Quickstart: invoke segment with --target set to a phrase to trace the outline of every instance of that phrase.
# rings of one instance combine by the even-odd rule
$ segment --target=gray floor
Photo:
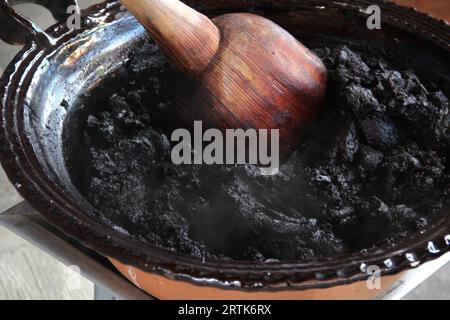
[[[0,227],[0,299],[93,299],[93,284],[82,278],[78,279],[75,286],[73,282],[73,271],[27,242],[21,239],[4,228]],[[406,299],[450,299],[450,265],[447,265],[407,296]],[[0,168],[0,212],[18,203],[21,199],[6,179],[4,173]],[[23,13],[33,16],[39,25],[44,27],[50,24],[51,20],[50,16],[47,12],[40,10],[34,5],[24,5],[19,7]],[[17,51],[17,48],[7,45],[0,41],[0,74]],[[94,0],[86,1],[81,0],[80,4],[84,7],[92,3],[99,2]]]
[[[438,272],[431,277],[425,282],[414,290],[413,292],[406,296],[405,300],[450,300],[450,264],[448,264]]]
[[[9,299],[93,299],[93,284],[75,273],[72,269],[65,266],[45,253],[26,241],[20,238],[8,230],[0,226],[0,300]],[[18,203],[22,200],[8,181],[2,169],[0,169],[0,212]]]
[[[94,285],[69,268],[26,241],[0,226],[0,299],[83,299],[94,299]],[[20,202],[21,198],[10,184],[0,167],[0,212]],[[18,11],[29,17],[33,17],[33,21],[44,29],[54,21],[49,13],[36,5],[28,4],[15,6]],[[0,41],[0,75],[7,64],[17,52],[18,48]],[[97,1],[80,1],[83,8]]]

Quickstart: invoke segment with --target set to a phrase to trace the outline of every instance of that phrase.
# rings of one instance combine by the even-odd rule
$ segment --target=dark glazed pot
[[[383,275],[396,274],[438,257],[450,250],[450,214],[431,225],[426,232],[412,236],[397,244],[363,252],[309,262],[288,261],[268,263],[204,261],[149,246],[114,228],[88,203],[73,185],[67,170],[62,135],[66,125],[77,126],[70,121],[78,98],[116,70],[126,59],[128,53],[140,45],[147,35],[142,27],[113,0],[83,11],[82,30],[69,31],[64,23],[56,24],[44,33],[14,12],[5,0],[0,0],[0,23],[9,27],[0,31],[0,37],[10,43],[25,45],[5,72],[0,83],[1,112],[0,153],[1,162],[9,178],[23,197],[48,220],[70,236],[111,259],[126,276],[158,298],[234,297],[257,298],[271,298],[319,297],[309,289],[328,288],[352,283],[367,278],[366,270],[369,265],[379,266]],[[324,41],[350,43],[357,46],[368,41],[402,53],[416,65],[423,65],[419,72],[425,76],[448,81],[450,74],[450,26],[420,13],[379,0],[364,1],[292,0],[265,1],[219,0],[192,1],[185,2],[212,16],[228,12],[249,11],[268,17],[309,43]],[[364,8],[376,3],[382,8],[383,30],[367,30]],[[65,5],[51,6],[55,1],[35,1],[46,6],[60,19],[64,17],[63,9],[74,1],[59,1]],[[351,285],[358,290],[365,286]]]

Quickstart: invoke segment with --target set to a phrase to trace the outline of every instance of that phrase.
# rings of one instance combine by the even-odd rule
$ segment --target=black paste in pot
[[[282,164],[279,176],[259,176],[256,166],[240,166],[174,165],[171,160],[170,130],[177,127],[173,100],[174,75],[155,45],[148,43],[132,55],[123,68],[80,102],[89,113],[80,131],[69,134],[82,136],[82,150],[76,160],[78,170],[74,181],[92,205],[116,226],[147,243],[181,253],[209,259],[267,260],[271,259],[304,261],[367,249],[386,243],[391,244],[423,229],[447,211],[449,202],[450,180],[449,160],[450,154],[448,87],[443,88],[421,80],[412,69],[397,70],[392,58],[381,50],[370,54],[352,50],[345,46],[315,49],[328,67],[330,75],[329,102],[299,149]]]

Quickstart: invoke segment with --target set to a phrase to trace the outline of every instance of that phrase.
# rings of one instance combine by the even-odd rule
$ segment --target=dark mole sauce
[[[129,59],[117,73],[87,95],[79,106],[88,112],[82,126],[70,135],[79,137],[81,148],[76,159],[78,171],[72,178],[81,192],[96,209],[115,226],[154,246],[206,259],[265,260],[269,259],[306,261],[391,244],[424,229],[445,213],[449,206],[450,178],[449,92],[448,86],[424,81],[410,68],[396,68],[395,58],[382,50],[355,51],[345,46],[315,48],[329,69],[330,78],[328,103],[314,125],[309,129],[303,143],[282,165],[277,176],[259,176],[257,168],[250,166],[174,165],[171,160],[171,130],[178,127],[173,98],[175,76],[154,44],[148,42],[137,51],[131,53]]]

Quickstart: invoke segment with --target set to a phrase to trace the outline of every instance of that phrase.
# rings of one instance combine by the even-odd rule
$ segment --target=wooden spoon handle
[[[218,50],[220,39],[220,31],[209,18],[191,8],[178,0],[121,0],[122,4],[134,15],[153,37],[166,55],[176,67],[191,75],[199,74],[210,62]]]

